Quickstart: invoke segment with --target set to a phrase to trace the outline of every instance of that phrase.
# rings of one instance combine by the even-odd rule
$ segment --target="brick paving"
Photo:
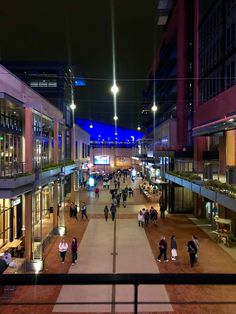
[[[162,273],[236,273],[236,261],[225,251],[220,246],[213,242],[211,238],[195,224],[184,215],[180,214],[166,216],[165,220],[159,220],[157,225],[150,224],[145,230],[148,239],[154,256],[157,256],[157,243],[161,235],[165,235],[169,245],[171,235],[175,234],[178,246],[178,257],[176,261],[169,261],[169,263],[158,263],[157,268]],[[60,291],[61,286],[17,287],[12,297],[6,300],[0,302],[8,302],[10,305],[0,305],[0,313],[6,312],[9,314],[34,313],[47,314],[51,313]],[[236,302],[236,291],[235,286],[173,286],[167,286],[166,287],[171,302],[214,302],[227,301],[232,302]],[[192,313],[196,314],[205,313],[219,313],[236,314],[236,305],[232,304],[174,304],[172,306],[175,314],[186,313]],[[56,235],[53,240],[49,245],[44,253],[45,263],[44,273],[67,273],[71,265],[71,259],[68,253],[65,264],[61,264],[58,253],[58,246],[60,238]],[[94,218],[103,216],[103,208],[106,203],[109,205],[109,192],[101,191],[99,200],[95,200],[92,193],[83,190],[77,193],[78,200],[85,201],[88,205],[88,216]],[[143,197],[136,188],[134,195],[134,199],[128,199],[127,209],[119,208],[117,218],[130,218],[137,219],[137,212],[144,206],[150,207],[152,204],[147,204]],[[80,215],[78,221],[69,217],[69,212],[67,207],[65,217],[67,229],[66,240],[70,243],[73,236],[81,240],[86,229],[88,221],[82,221]],[[199,261],[192,269],[190,266],[186,246],[188,241],[194,233],[200,239]],[[11,305],[12,302],[38,302],[53,303],[48,305]]]

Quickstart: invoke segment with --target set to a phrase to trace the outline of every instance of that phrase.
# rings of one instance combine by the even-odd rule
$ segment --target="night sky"
[[[61,61],[78,66],[82,75],[86,81],[86,87],[77,87],[75,91],[77,110],[76,115],[83,118],[113,123],[113,99],[110,89],[113,77],[112,62],[111,0],[59,0],[23,1],[15,0],[11,1],[2,1],[0,8],[0,61]],[[158,47],[158,40],[162,30],[157,27],[156,18],[157,0],[114,0],[115,32],[115,44],[116,78],[120,91],[117,97],[118,124],[125,127],[136,128],[141,117],[140,112],[142,96],[142,91],[145,86],[145,81],[154,57],[154,46]]]

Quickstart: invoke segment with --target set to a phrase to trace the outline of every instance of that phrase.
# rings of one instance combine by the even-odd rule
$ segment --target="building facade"
[[[24,251],[24,255],[29,266],[36,265],[40,270],[43,260],[43,251],[53,233],[64,232],[64,211],[66,204],[66,196],[69,192],[73,198],[75,188],[74,177],[81,159],[76,147],[81,147],[80,133],[75,131],[75,124],[70,132],[75,135],[69,152],[70,158],[65,158],[65,130],[66,126],[62,112],[52,104],[28,86],[4,67],[0,66],[1,75],[0,80],[0,115],[1,119],[0,130],[0,250],[15,239],[21,239],[21,247]],[[89,139],[81,139],[88,144]]]

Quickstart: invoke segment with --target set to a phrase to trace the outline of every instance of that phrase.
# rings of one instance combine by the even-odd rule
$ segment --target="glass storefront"
[[[18,135],[0,133],[0,176],[11,176],[18,173],[22,173],[23,171],[22,154],[22,136]]]
[[[10,238],[10,213],[11,209],[10,204],[10,200],[8,199],[0,199],[0,246],[2,246],[8,242]]]
[[[43,242],[50,234],[53,228],[53,216],[51,212],[53,207],[53,183],[49,183],[51,184],[39,189],[35,193],[33,198],[32,217],[32,245],[33,259],[42,259],[43,247],[42,249]]]
[[[9,242],[15,240],[13,239],[20,238],[22,235],[22,200],[21,196],[20,196],[13,199],[0,199],[0,247]]]
[[[33,164],[34,168],[40,168],[40,167],[53,162],[53,121],[49,119],[42,114],[39,114],[35,112],[33,114]]]

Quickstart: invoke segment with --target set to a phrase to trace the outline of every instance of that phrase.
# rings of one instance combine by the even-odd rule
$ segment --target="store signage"
[[[12,200],[12,206],[15,206],[21,203],[21,199],[19,198]]]

